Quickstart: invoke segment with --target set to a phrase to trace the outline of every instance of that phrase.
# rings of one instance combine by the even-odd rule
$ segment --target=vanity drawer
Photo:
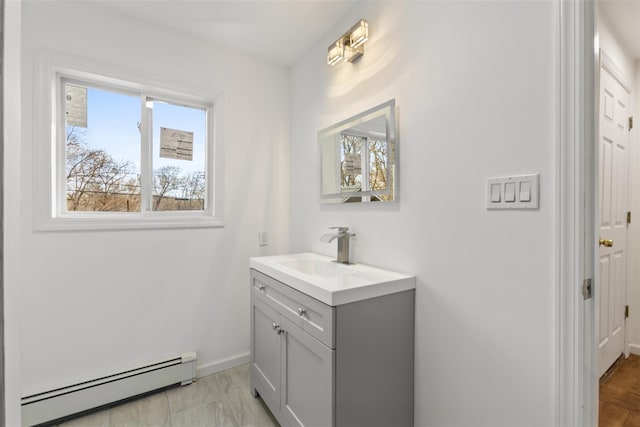
[[[334,326],[335,318],[335,308],[325,304],[299,291],[257,271],[251,269],[251,288],[252,294],[274,308],[296,325],[330,348],[335,348]]]

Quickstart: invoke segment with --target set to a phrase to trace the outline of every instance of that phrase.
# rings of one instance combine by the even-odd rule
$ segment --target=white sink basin
[[[354,270],[347,266],[333,262],[328,262],[324,259],[308,258],[298,258],[300,259],[295,259],[276,261],[277,264],[287,269],[292,269],[302,273],[314,276],[321,276],[325,277],[338,276],[352,274]]]
[[[339,305],[415,288],[415,277],[409,275],[381,269],[361,264],[352,264],[348,265],[336,263],[332,258],[311,253],[301,253],[288,255],[250,258],[250,267],[329,305]]]

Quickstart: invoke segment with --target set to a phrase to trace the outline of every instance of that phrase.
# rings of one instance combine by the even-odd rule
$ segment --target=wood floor
[[[623,358],[615,363],[611,369],[600,379],[599,427],[640,427],[640,356],[631,355],[626,359]]]

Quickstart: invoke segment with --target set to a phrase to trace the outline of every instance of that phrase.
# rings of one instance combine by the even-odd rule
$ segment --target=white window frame
[[[219,95],[209,98],[193,95],[187,90],[162,89],[160,84],[139,83],[131,78],[131,73],[100,64],[92,67],[78,60],[56,60],[52,54],[43,54],[37,64],[35,91],[34,122],[43,124],[37,127],[34,137],[35,213],[35,228],[40,231],[71,230],[220,227],[224,225],[222,215],[223,172],[221,127],[223,98]],[[66,211],[66,130],[64,114],[64,83],[74,83],[140,97],[141,105],[141,212],[110,212]],[[146,107],[147,98],[165,101],[173,104],[206,109],[207,141],[205,151],[206,196],[204,211],[155,211],[151,210],[152,188],[152,137],[151,128],[152,110]],[[97,67],[101,72],[94,72]],[[148,200],[144,199],[146,193]]]

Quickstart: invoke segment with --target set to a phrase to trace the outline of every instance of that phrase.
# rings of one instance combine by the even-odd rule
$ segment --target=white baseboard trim
[[[165,387],[178,384],[185,385],[190,384],[196,376],[197,355],[195,351],[190,351],[169,359],[161,360],[120,372],[28,396],[22,397],[22,427],[31,426],[49,422],[130,398]]]
[[[228,358],[218,360],[203,364],[198,366],[196,376],[198,378],[213,374],[229,369],[245,364],[250,363],[250,352],[246,352],[236,355],[232,356]]]
[[[640,356],[640,345],[631,343],[628,345],[629,353]]]

